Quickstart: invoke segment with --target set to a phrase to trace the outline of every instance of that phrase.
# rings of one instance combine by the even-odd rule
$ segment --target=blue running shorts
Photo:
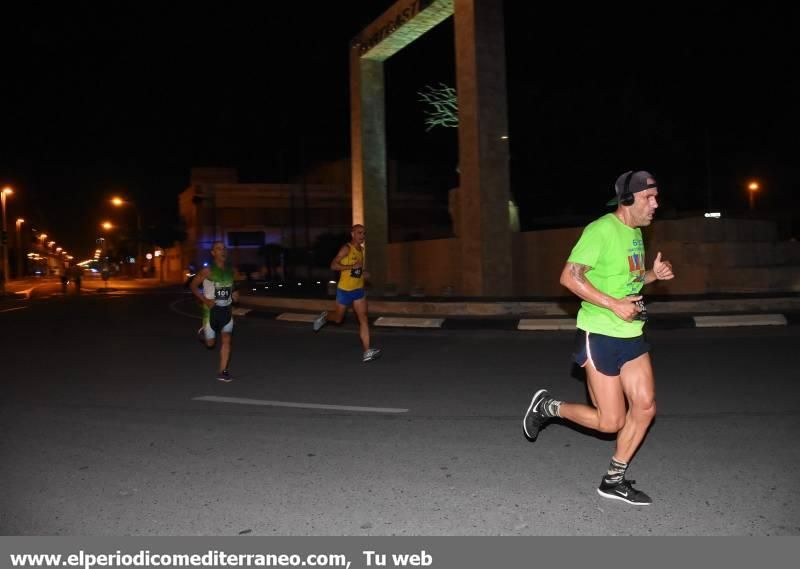
[[[365,292],[363,288],[355,289],[351,291],[347,291],[337,288],[336,297],[336,302],[342,305],[347,306],[351,305],[354,301],[359,300],[365,297]]]

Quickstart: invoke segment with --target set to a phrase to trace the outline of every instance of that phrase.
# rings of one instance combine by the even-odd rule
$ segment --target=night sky
[[[74,251],[90,250],[98,221],[107,218],[133,223],[103,202],[118,192],[139,202],[146,227],[171,228],[177,223],[176,195],[188,185],[191,166],[238,167],[242,181],[279,182],[297,175],[303,164],[349,156],[348,42],[393,1],[351,1],[333,3],[251,3],[200,10],[197,4],[70,4],[69,9],[37,6],[4,15],[0,133],[0,183],[13,185],[17,193],[9,201],[9,220],[21,215]],[[520,0],[506,2],[512,192],[522,211],[523,229],[550,225],[555,217],[601,215],[616,175],[630,168],[648,169],[659,178],[665,216],[704,210],[709,206],[732,214],[745,213],[745,182],[754,177],[765,186],[758,203],[762,213],[786,221],[800,209],[797,143],[800,121],[796,13],[758,3],[738,10],[726,5],[622,9],[607,6],[554,8]],[[454,83],[453,26],[450,20],[386,63],[389,157],[429,171],[428,190],[446,201],[446,190],[457,183],[456,130],[425,131],[423,109],[414,94],[428,83]]]

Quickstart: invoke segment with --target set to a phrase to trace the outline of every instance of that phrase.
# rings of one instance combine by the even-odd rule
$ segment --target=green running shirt
[[[232,270],[228,268],[221,268],[212,263],[210,267],[210,273],[202,283],[203,293],[205,298],[215,300],[216,306],[228,306],[232,304],[232,295],[234,284],[234,274]],[[206,317],[210,312],[208,307],[203,304],[203,313]]]
[[[645,252],[641,229],[628,227],[612,212],[587,225],[570,255],[568,262],[581,264],[592,268],[584,274],[596,289],[614,298],[620,299],[632,294],[639,294],[644,284],[645,272]],[[577,327],[583,331],[621,338],[633,338],[641,335],[644,322],[640,321],[626,322],[609,309],[598,306],[586,301],[582,301],[577,320]]]

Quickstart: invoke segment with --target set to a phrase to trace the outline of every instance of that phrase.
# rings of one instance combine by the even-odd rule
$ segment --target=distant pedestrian
[[[360,224],[352,225],[350,242],[341,247],[331,264],[331,269],[340,272],[340,276],[336,293],[336,309],[334,315],[328,319],[328,312],[322,312],[313,322],[313,331],[319,331],[329,320],[339,325],[343,320],[348,306],[352,305],[359,323],[359,333],[363,351],[362,356],[362,362],[368,362],[381,356],[381,350],[370,346],[370,336],[368,320],[368,306],[364,286],[365,280],[369,278],[369,274],[365,270],[365,264],[364,245],[366,234],[364,226]]]
[[[203,314],[202,327],[197,332],[210,350],[215,347],[217,334],[221,334],[221,343],[219,364],[217,380],[228,383],[233,380],[229,372],[233,328],[234,324],[232,308],[232,302],[238,302],[238,292],[234,290],[234,271],[225,265],[226,249],[224,243],[219,241],[214,243],[211,250],[212,262],[210,266],[203,267],[191,281],[190,288],[195,297],[201,301]]]
[[[559,417],[593,430],[617,435],[615,452],[597,490],[601,496],[637,505],[651,505],[651,497],[633,487],[634,481],[626,479],[627,468],[655,416],[656,410],[654,374],[649,353],[650,347],[642,334],[646,313],[640,292],[643,286],[658,280],[674,279],[672,265],[658,253],[651,270],[645,269],[645,250],[640,227],[651,225],[657,206],[658,189],[655,178],[646,171],[629,171],[620,176],[615,185],[616,197],[607,205],[617,205],[617,209],[589,224],[574,247],[561,275],[560,283],[583,300],[577,319],[577,333],[574,358],[586,371],[589,394],[593,405],[563,402],[552,397],[547,390],[541,389],[534,395],[523,419],[523,432],[530,441],[536,440],[541,427],[552,418]]]
[[[76,293],[80,293],[81,289],[83,270],[80,265],[75,264],[70,267],[70,276],[72,281],[74,282]]]

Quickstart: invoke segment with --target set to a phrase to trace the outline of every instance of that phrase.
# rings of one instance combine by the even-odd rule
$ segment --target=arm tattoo
[[[570,263],[570,274],[574,280],[582,284],[586,282],[585,274],[589,269],[591,267],[577,263]]]

